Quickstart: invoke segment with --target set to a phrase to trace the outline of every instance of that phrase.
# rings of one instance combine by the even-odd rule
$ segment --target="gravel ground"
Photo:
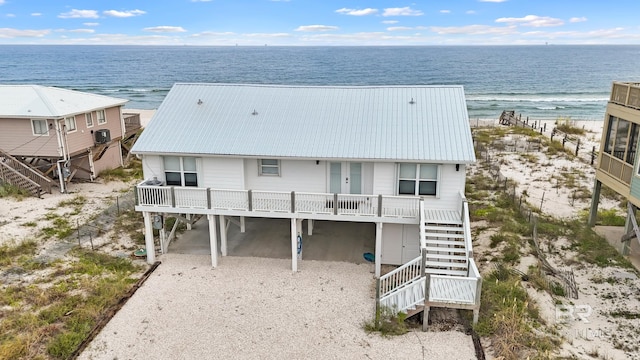
[[[374,315],[374,289],[370,265],[335,262],[302,261],[298,274],[290,272],[290,260],[258,258],[224,257],[217,269],[210,268],[210,256],[168,254],[161,257],[162,263],[145,283],[93,341],[79,359],[241,359],[475,359],[474,347],[470,337],[460,332],[428,332],[414,331],[402,336],[385,338],[375,334],[367,334],[361,325]]]

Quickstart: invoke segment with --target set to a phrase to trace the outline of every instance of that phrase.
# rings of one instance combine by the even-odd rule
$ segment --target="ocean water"
[[[1,45],[0,51],[0,84],[37,84],[67,88],[128,99],[127,108],[153,109],[158,107],[174,82],[248,83],[312,85],[430,85],[453,84],[464,86],[470,118],[497,118],[503,110],[512,110],[533,118],[548,118],[567,117],[585,120],[602,120],[613,80],[640,82],[640,46],[458,46],[436,47],[224,47],[158,46],[79,46]]]

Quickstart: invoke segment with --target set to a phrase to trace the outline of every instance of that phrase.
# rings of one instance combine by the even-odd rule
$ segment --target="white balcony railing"
[[[255,190],[235,190],[189,187],[155,186],[141,184],[136,187],[137,205],[143,207],[154,207],[182,209],[222,210],[246,212],[315,214],[324,215],[339,215],[359,217],[383,217],[417,219],[419,215],[420,197],[399,196],[316,193],[267,191]]]

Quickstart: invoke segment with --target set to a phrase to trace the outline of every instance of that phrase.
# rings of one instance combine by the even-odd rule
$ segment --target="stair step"
[[[460,246],[464,247],[465,245],[464,241],[453,240],[435,239],[425,239],[425,244],[428,245],[434,245],[455,246]]]
[[[461,263],[450,262],[432,261],[426,261],[426,269],[433,268],[456,268],[460,269],[462,268],[466,270],[468,266],[467,262]]]
[[[466,255],[459,255],[443,254],[439,254],[427,253],[426,256],[429,259],[442,259],[446,260],[463,261],[467,262],[467,258]]]
[[[448,233],[437,233],[427,232],[426,234],[425,232],[425,237],[429,237],[448,238],[456,238],[460,239],[464,238],[464,234]]]
[[[467,250],[465,248],[449,247],[448,247],[427,246],[425,248],[427,251],[427,258],[433,252],[440,252],[459,253],[466,254]]]
[[[463,223],[461,219],[428,219],[428,218],[423,220],[425,224],[429,224],[442,225],[460,225],[460,227]]]
[[[467,276],[467,272],[466,270],[462,270],[442,269],[438,269],[426,268],[424,272],[435,275],[442,275],[463,276]]]
[[[461,232],[465,230],[462,227],[458,226],[445,226],[429,225],[425,225],[425,229],[429,231],[457,231]]]

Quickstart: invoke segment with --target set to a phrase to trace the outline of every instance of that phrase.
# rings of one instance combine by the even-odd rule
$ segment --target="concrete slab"
[[[303,243],[302,260],[341,261],[359,264],[368,262],[362,257],[365,252],[375,253],[375,224],[370,223],[314,221],[313,235],[307,235],[308,221],[304,220],[302,229]],[[291,250],[290,219],[245,218],[245,233],[241,233],[239,227],[232,222],[229,226],[227,237],[228,256],[257,257],[287,259],[291,259]],[[202,218],[192,226],[192,230],[186,231],[173,240],[169,248],[169,253],[188,254],[210,254],[208,222],[206,218]],[[217,221],[218,239],[218,249],[220,249],[220,227]]]

